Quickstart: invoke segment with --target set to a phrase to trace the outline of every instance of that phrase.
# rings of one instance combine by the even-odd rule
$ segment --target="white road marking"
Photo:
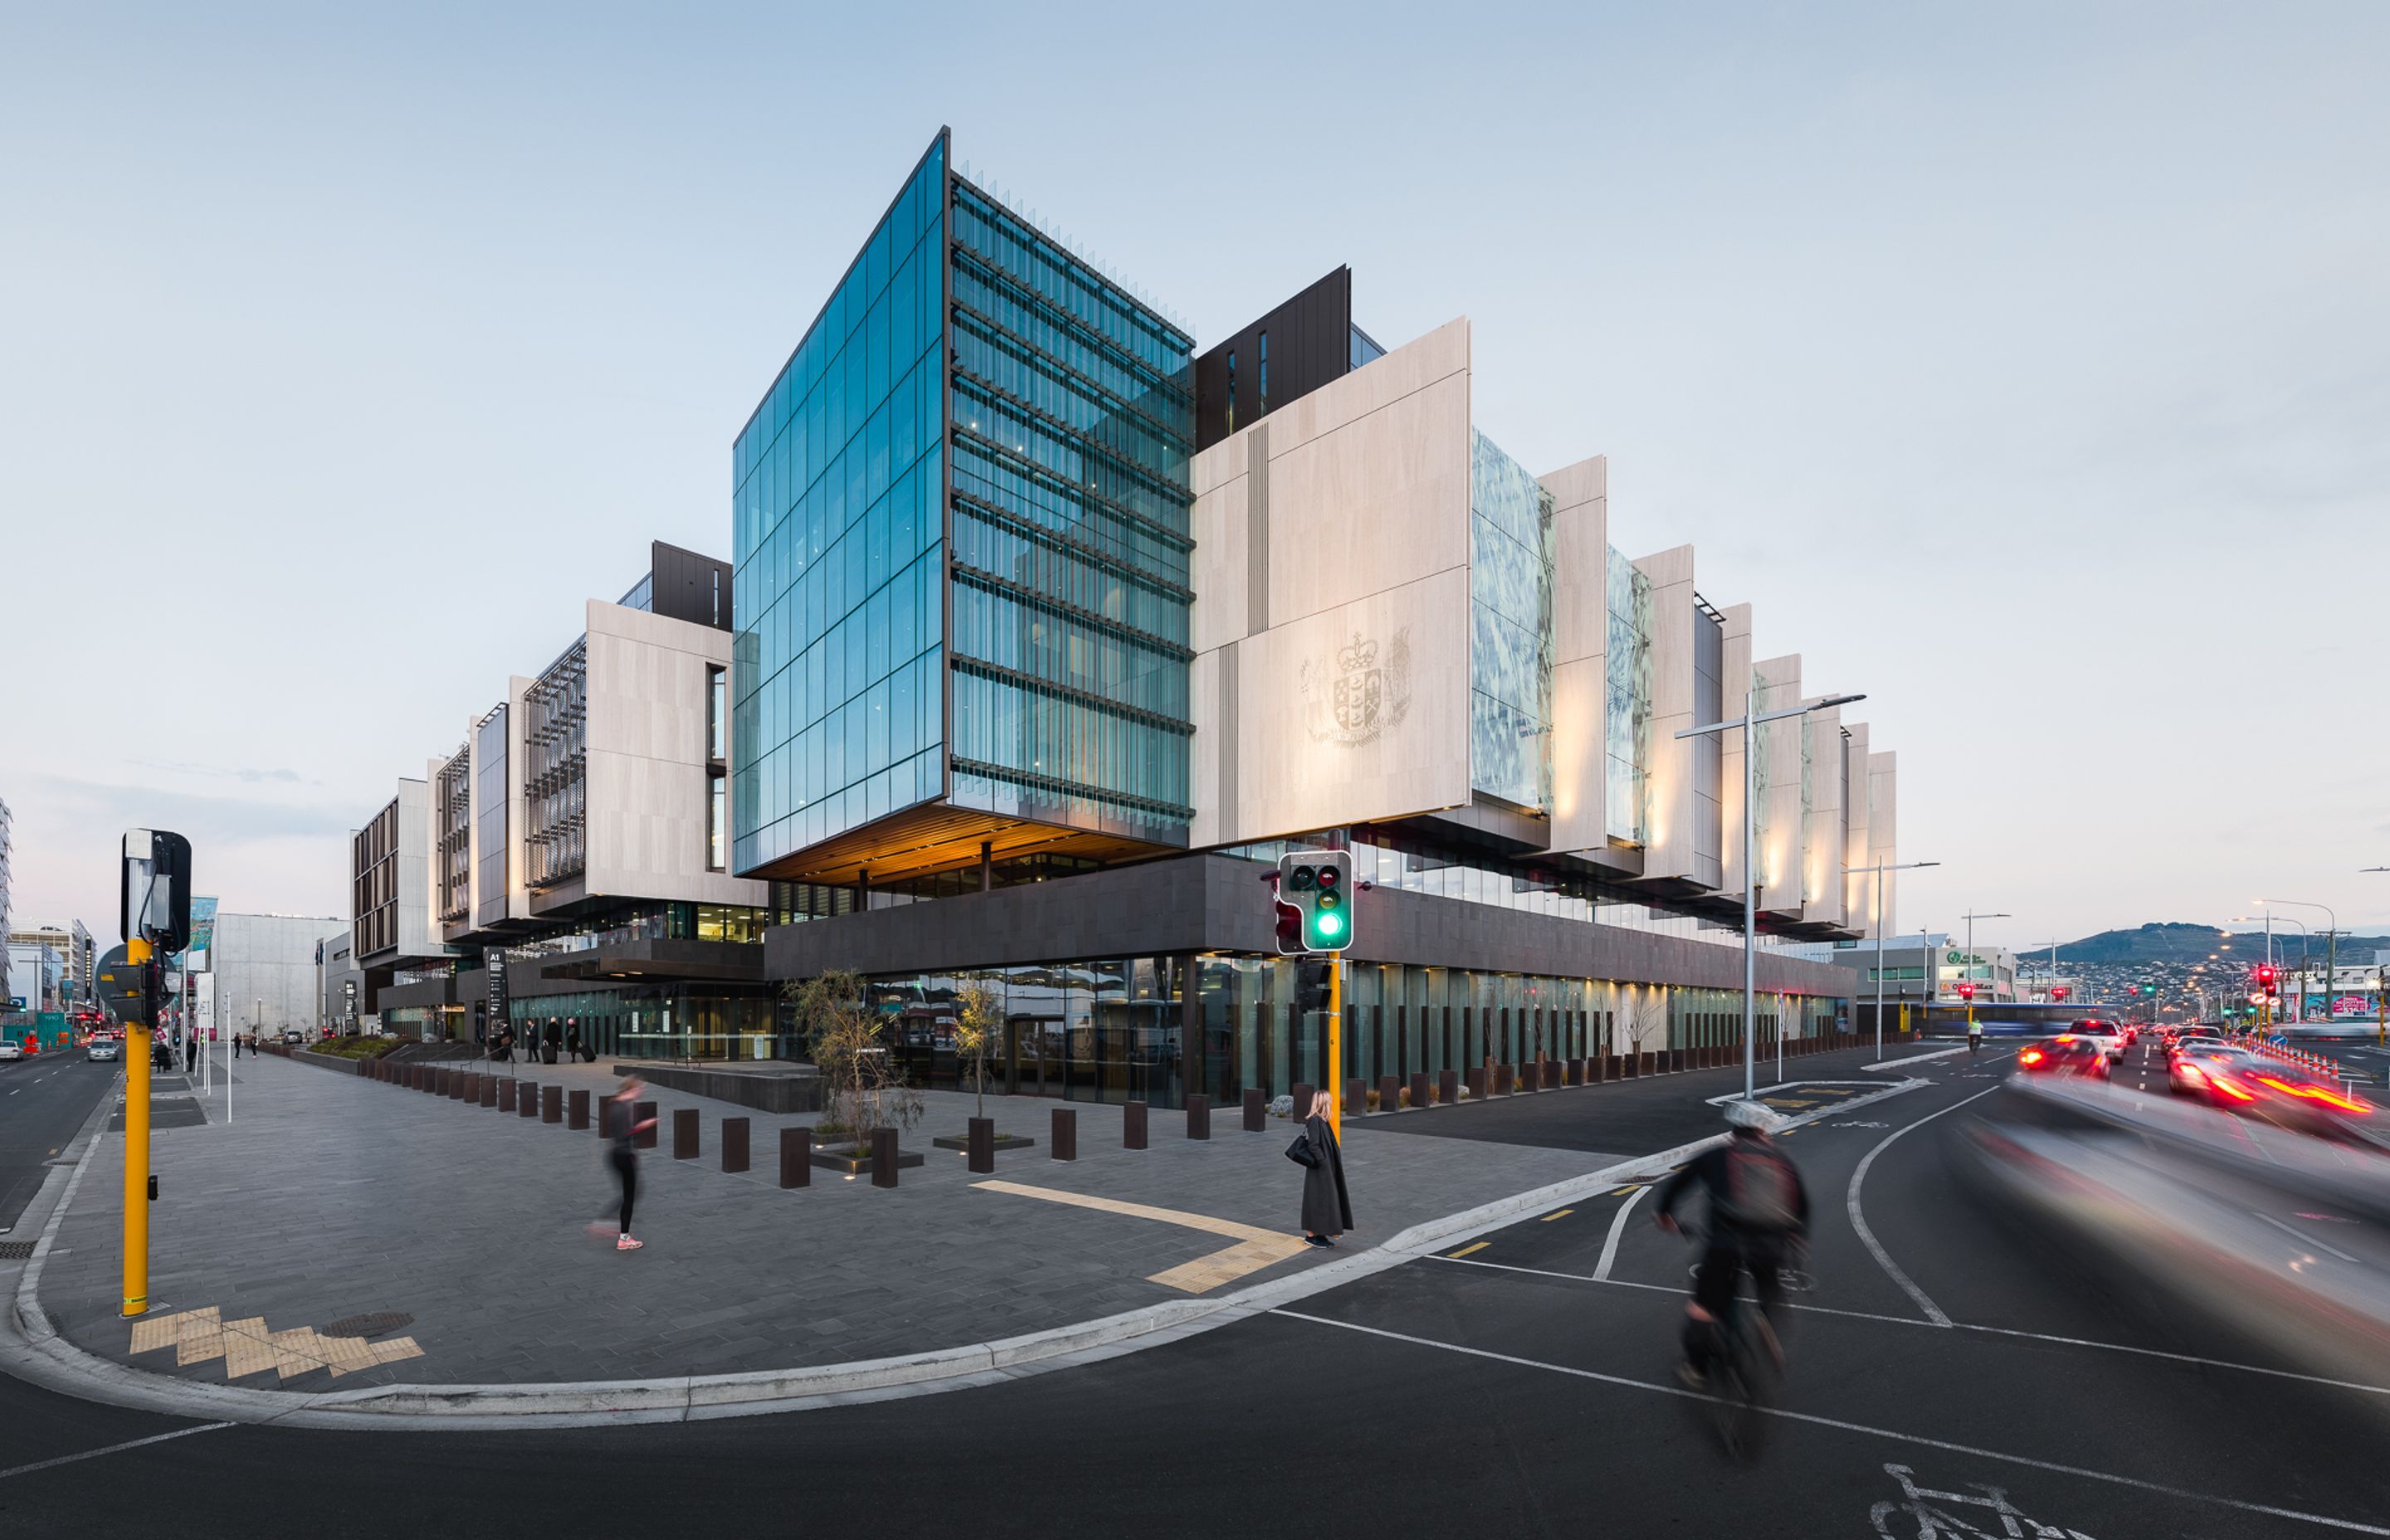
[[[2281,1230],[2305,1245],[2322,1251],[2342,1260],[2354,1264],[2361,1262],[2359,1258],[2306,1236],[2291,1226],[2262,1213],[2251,1211],[2254,1217]]]
[[[191,1427],[0,1470],[0,1480],[6,1479],[86,1459],[134,1449],[193,1434],[227,1428],[236,1425],[226,1420]]]
[[[1631,1211],[1651,1187],[1639,1187],[1620,1205],[1608,1232],[1604,1246],[1598,1262],[1594,1277],[1597,1281],[1606,1281],[1615,1259],[1622,1235]]]
[[[1951,1321],[1951,1329],[2116,1353],[2317,1384],[2390,1398],[2390,1386],[2346,1380],[2294,1371],[2094,1340],[2080,1339],[1973,1323]],[[1561,1272],[1437,1254],[1433,1260],[1560,1279],[1675,1294],[1685,1292],[1676,1287]],[[1909,1317],[1820,1306],[1786,1300],[1783,1308],[1912,1328],[1933,1328],[1933,1323]]]
[[[1934,1325],[1945,1327],[1952,1325],[1951,1319],[1897,1266],[1866,1224],[1859,1200],[1862,1184],[1875,1159],[1897,1138],[1930,1121],[2000,1089],[1997,1085],[1931,1113],[1888,1135],[1861,1160],[1846,1190],[1846,1213],[1857,1234],[1885,1272],[1920,1307]]]
[[[2371,1535],[2390,1536],[2390,1529],[2275,1506],[2256,1504],[2146,1480],[1774,1406],[1753,1406],[1752,1411],[1778,1418],[2104,1482],[2135,1490]],[[1276,1307],[1268,1314],[1428,1348],[1686,1400],[1715,1404],[1719,1398],[1675,1386],[1465,1346]]]

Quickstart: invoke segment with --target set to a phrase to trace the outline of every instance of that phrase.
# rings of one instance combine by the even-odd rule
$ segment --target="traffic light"
[[[2278,970],[2270,965],[2261,965],[2255,970],[2257,982],[2261,989],[2269,995],[2277,992]]]
[[[1959,993],[1962,1000],[1972,1001],[1975,987],[1972,982],[1963,982],[1958,985]]]
[[[1279,950],[1286,953],[1284,908],[1291,906],[1296,911],[1299,951],[1314,953],[1339,953],[1350,946],[1354,933],[1354,888],[1350,853],[1338,851],[1308,851],[1281,856],[1278,899],[1281,907]]]
[[[2050,993],[2053,1002],[2063,1002],[2067,998],[2068,989],[2063,986],[2052,987]]]

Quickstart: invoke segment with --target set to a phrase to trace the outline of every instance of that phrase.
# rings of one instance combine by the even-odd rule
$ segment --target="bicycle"
[[[1714,1315],[1709,1324],[1710,1352],[1703,1397],[1710,1408],[1715,1431],[1728,1457],[1741,1463],[1756,1461],[1763,1450],[1766,1430],[1782,1376],[1784,1357],[1781,1345],[1767,1317],[1744,1292],[1740,1275],[1722,1315]],[[1686,1235],[1706,1250],[1706,1240],[1688,1228]],[[1786,1265],[1797,1256],[1797,1246],[1787,1246]]]

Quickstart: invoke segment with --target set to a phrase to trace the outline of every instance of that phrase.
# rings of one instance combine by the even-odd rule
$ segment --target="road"
[[[48,1164],[70,1141],[99,1098],[114,1082],[117,1065],[89,1062],[82,1049],[54,1050],[0,1066],[0,1236],[10,1232],[47,1174]]]
[[[1825,1119],[1790,1136],[1818,1211],[1810,1279],[1786,1330],[1792,1364],[1767,1451],[1754,1467],[1724,1460],[1695,1402],[1669,1378],[1688,1250],[1649,1224],[1649,1189],[1635,1183],[1562,1213],[1535,1215],[1289,1308],[1150,1351],[990,1388],[763,1418],[573,1431],[369,1434],[204,1425],[84,1405],[0,1380],[7,1451],[0,1474],[0,1534],[458,1534],[610,1531],[631,1522],[719,1532],[1037,1535],[1111,1530],[1211,1536],[1293,1528],[1321,1535],[2201,1535],[2390,1534],[2390,1493],[2379,1476],[2390,1392],[2323,1384],[2077,1264],[1956,1184],[1947,1155],[2009,1069],[2008,1052],[1921,1067],[1930,1084]]]

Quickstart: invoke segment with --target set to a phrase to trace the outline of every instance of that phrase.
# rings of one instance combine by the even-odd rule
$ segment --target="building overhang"
[[[899,880],[976,867],[985,848],[990,860],[1001,861],[1031,853],[1060,853],[1112,863],[1165,854],[1183,848],[1115,831],[1063,827],[944,802],[928,802],[906,809],[738,875],[747,879],[812,882],[842,886]]]
[[[764,947],[757,943],[692,940],[641,939],[535,960],[538,976],[545,981],[580,980],[610,982],[693,981],[759,982],[764,979]]]

